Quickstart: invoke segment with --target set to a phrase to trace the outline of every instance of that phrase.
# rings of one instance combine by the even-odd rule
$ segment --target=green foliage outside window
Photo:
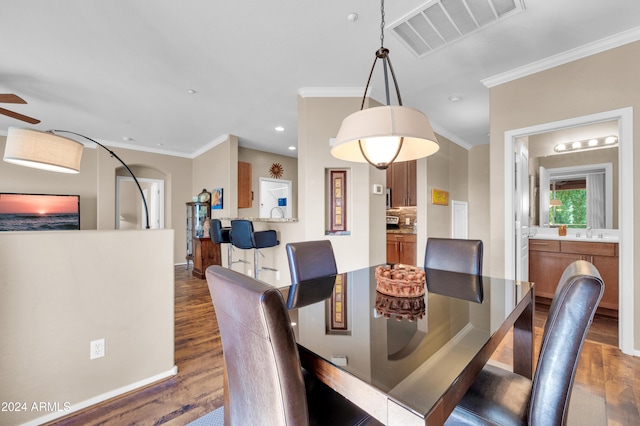
[[[556,190],[556,198],[562,201],[562,206],[555,207],[555,219],[554,216],[554,209],[552,206],[549,211],[550,219],[550,223],[558,225],[565,225],[569,228],[586,228],[586,189],[575,189],[571,190]]]

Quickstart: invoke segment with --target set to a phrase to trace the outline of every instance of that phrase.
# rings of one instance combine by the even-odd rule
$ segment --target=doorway
[[[288,180],[278,179],[274,179],[259,177],[259,218],[292,218],[292,182]]]
[[[126,176],[117,176],[116,189],[116,214],[115,229],[144,229],[146,225],[146,216],[143,203],[140,196],[140,192],[133,178]],[[146,201],[149,213],[149,224],[151,229],[160,229],[164,228],[164,180],[145,178],[136,178],[139,182]]]
[[[624,179],[623,176],[633,176],[633,108],[625,108],[616,110],[518,129],[505,132],[505,154],[504,161],[505,179],[504,197],[505,203],[505,218],[510,218],[505,221],[505,277],[514,278],[517,270],[522,269],[521,260],[517,255],[516,245],[523,238],[516,224],[516,199],[522,199],[524,194],[518,193],[514,177],[516,168],[514,156],[518,139],[541,133],[615,120],[619,123],[618,175],[619,187],[618,225],[620,230],[619,249],[619,283],[619,339],[620,349],[626,354],[633,354],[634,326],[634,205],[633,178]]]

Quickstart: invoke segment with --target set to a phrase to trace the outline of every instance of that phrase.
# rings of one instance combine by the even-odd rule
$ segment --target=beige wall
[[[505,271],[504,236],[504,184],[505,132],[511,130],[628,107],[640,108],[640,81],[637,77],[637,70],[640,65],[640,43],[635,42],[492,88],[490,97],[491,119],[490,131],[491,191],[491,205],[500,207],[491,209],[491,269],[495,276]],[[634,278],[635,348],[640,347],[640,327],[639,323],[640,301],[640,268],[636,268]],[[640,116],[634,113],[633,124],[634,131],[633,140],[640,140]],[[640,188],[639,175],[629,174],[626,178],[633,179],[635,188]],[[635,149],[633,163],[638,165],[640,150]],[[634,210],[639,208],[640,197],[634,196]],[[634,245],[639,243],[639,230],[635,228]]]
[[[210,192],[215,188],[223,188],[223,209],[213,211],[213,217],[232,217],[237,215],[237,172],[238,150],[238,140],[236,136],[230,135],[227,139],[204,153],[194,158],[192,168],[193,181],[191,189],[192,195],[198,195],[204,187]],[[184,202],[191,201],[191,196],[190,198]]]
[[[37,419],[41,423],[174,374],[174,329],[173,230],[92,231],[12,232],[0,233],[0,344],[0,401],[27,403],[27,412],[0,412],[0,424],[14,425]],[[106,357],[89,360],[90,341],[105,337]],[[39,402],[58,403],[63,410],[65,402],[69,411],[56,412],[32,410],[32,404]]]
[[[469,234],[470,238],[479,239],[483,241],[483,275],[491,275],[490,265],[491,249],[490,213],[492,209],[490,202],[490,188],[489,145],[482,145],[471,148],[468,153],[468,178],[469,226]]]
[[[298,207],[305,240],[327,239],[331,240],[335,252],[339,271],[344,271],[384,262],[386,257],[386,225],[384,219],[386,213],[384,195],[372,195],[372,186],[376,183],[386,187],[386,175],[384,171],[376,170],[366,163],[345,162],[332,157],[329,151],[329,140],[336,135],[344,118],[359,109],[361,100],[357,98],[299,98],[298,105],[298,148],[299,190]],[[348,205],[347,220],[351,235],[325,236],[325,216],[328,210],[324,197],[326,169],[347,169],[347,193]]]
[[[440,148],[434,155],[418,160],[417,165],[417,219],[418,223],[417,248],[417,264],[423,264],[427,237],[451,237],[452,200],[469,202],[469,152],[463,148],[444,137],[436,134]],[[431,204],[431,189],[443,190],[449,192],[449,205],[445,206]],[[471,217],[479,213],[470,202],[469,204],[469,216]],[[475,238],[474,230],[469,226],[469,238]]]
[[[468,154],[467,150],[441,136],[437,136],[440,148],[435,154],[427,158],[427,192],[428,196],[427,209],[428,226],[426,236],[447,238],[451,237],[452,215],[451,200],[468,201]],[[444,190],[449,192],[449,206],[436,205],[431,203],[431,193],[432,189]],[[470,214],[474,214],[470,209]]]

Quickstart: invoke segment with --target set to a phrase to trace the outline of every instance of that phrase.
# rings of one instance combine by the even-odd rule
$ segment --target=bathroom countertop
[[[586,238],[584,231],[578,238],[575,233],[570,233],[568,232],[566,236],[560,236],[556,234],[537,234],[529,237],[529,239],[546,240],[574,241],[588,242],[603,243],[619,243],[619,237],[616,235],[605,235],[601,238],[599,237],[599,233],[594,233],[591,238]]]

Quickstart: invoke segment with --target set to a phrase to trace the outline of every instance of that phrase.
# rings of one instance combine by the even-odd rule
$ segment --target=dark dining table
[[[498,278],[427,269],[424,295],[416,297],[397,297],[377,291],[374,266],[340,274],[336,276],[301,283],[284,289],[303,367],[313,372],[325,383],[386,425],[442,425],[507,334],[513,326],[513,371],[531,379],[533,369],[534,287],[532,283]]]

